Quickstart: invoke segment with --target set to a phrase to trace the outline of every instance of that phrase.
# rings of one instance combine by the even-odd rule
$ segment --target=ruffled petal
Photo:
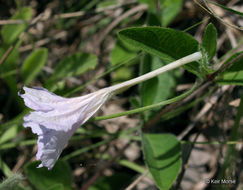
[[[53,103],[50,106],[50,110],[44,109],[46,110],[40,109],[34,109],[37,111],[32,112],[28,115],[24,117],[24,122],[33,122],[44,126],[49,129],[59,130],[66,131],[70,130],[74,124],[82,125],[91,117],[93,116],[109,97],[110,93],[104,90],[101,90],[96,92],[83,96],[75,98],[65,98],[65,100],[58,101],[57,100],[55,104]],[[33,94],[29,95],[27,91],[26,92],[26,96],[23,95],[24,101],[27,95],[28,99],[36,99],[36,97],[33,97]],[[44,105],[42,101],[41,106]],[[52,94],[49,94],[51,97],[52,98]],[[47,99],[49,97],[44,97]],[[53,99],[52,102],[55,102]]]
[[[64,98],[56,95],[42,88],[35,88],[33,89],[25,87],[24,86],[25,94],[19,95],[23,98],[26,105],[35,111],[32,112],[24,117],[24,127],[30,127],[32,130],[32,132],[38,135],[38,139],[37,143],[38,145],[37,160],[41,160],[39,167],[46,167],[50,170],[54,165],[68,141],[75,132],[79,126],[83,124],[98,111],[98,110],[106,101],[111,95],[111,91],[106,89],[101,90],[84,96],[73,98]]]
[[[35,123],[26,123],[23,125],[30,127],[31,127],[33,133],[38,134],[38,139],[37,143],[38,147],[38,151],[36,156],[37,160],[41,160],[41,164],[37,167],[47,167],[49,170],[53,168],[54,165],[58,159],[62,151],[70,138],[76,130],[77,130],[78,126],[73,127],[73,129],[67,132],[48,129],[47,129],[43,126],[39,125],[38,127]]]
[[[32,88],[23,87],[25,94],[20,94],[19,92],[19,96],[21,96],[24,100],[26,106],[34,110],[43,111],[49,111],[54,109],[56,104],[62,102],[66,100],[67,99],[62,97],[54,94],[43,88],[36,87]]]

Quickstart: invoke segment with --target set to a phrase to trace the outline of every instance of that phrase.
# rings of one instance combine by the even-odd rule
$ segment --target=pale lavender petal
[[[38,126],[37,127],[35,123],[26,123],[23,125],[31,127],[33,133],[38,134],[38,142],[37,140],[38,147],[38,151],[36,156],[37,160],[41,160],[41,164],[37,167],[47,167],[48,169],[52,169],[52,168],[58,159],[62,151],[70,138],[77,129],[78,127],[79,126],[73,127],[73,129],[67,132],[62,131],[58,131],[50,129],[47,129],[43,126]],[[35,129],[39,128],[38,129],[38,130]]]
[[[34,110],[43,111],[48,111],[53,110],[53,109],[58,102],[62,102],[66,100],[67,99],[62,97],[54,94],[43,88],[36,87],[32,88],[23,87],[25,94],[20,94],[19,92],[19,96],[21,96],[24,100],[26,106]]]
[[[93,116],[109,97],[110,94],[104,91],[97,91],[97,92],[76,98],[66,98],[66,100],[57,102],[55,106],[51,105],[52,109],[48,111],[37,110],[24,117],[24,122],[34,122],[42,125],[49,129],[52,129],[66,131],[71,130],[72,126],[77,123],[80,125],[84,124],[89,118]]]
[[[37,143],[38,145],[37,160],[41,160],[39,167],[46,167],[50,170],[52,168],[59,157],[64,147],[67,143],[70,138],[80,125],[84,124],[89,118],[93,116],[111,95],[111,93],[109,90],[105,89],[83,96],[75,98],[64,98],[56,95],[50,92],[43,88],[35,88],[33,89],[25,87],[24,86],[25,94],[19,94],[23,98],[26,105],[35,111],[32,112],[24,117],[24,127],[30,127],[32,130],[32,132],[38,135],[38,139]]]

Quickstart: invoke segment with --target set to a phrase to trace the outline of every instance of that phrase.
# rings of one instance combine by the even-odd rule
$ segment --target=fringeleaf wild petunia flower
[[[46,167],[50,170],[55,164],[68,141],[78,128],[78,127],[82,125],[94,115],[100,108],[113,94],[117,93],[121,90],[129,87],[154,77],[166,71],[171,70],[187,63],[201,59],[202,56],[200,52],[197,52],[173,62],[165,66],[146,74],[128,81],[109,87],[97,91],[83,96],[71,98],[65,98],[54,94],[43,88],[30,88],[24,87],[25,94],[19,94],[24,100],[25,105],[33,110],[34,110],[24,117],[23,127],[31,127],[32,132],[38,135],[38,139],[37,143],[38,147],[36,158],[42,162],[38,167]]]

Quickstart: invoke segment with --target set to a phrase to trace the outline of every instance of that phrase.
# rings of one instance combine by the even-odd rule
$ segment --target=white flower
[[[52,168],[59,157],[64,147],[70,138],[75,132],[79,126],[83,125],[89,118],[93,116],[106,101],[115,93],[134,85],[154,77],[166,71],[171,70],[187,63],[201,59],[202,55],[199,51],[190,55],[180,59],[172,63],[139,77],[111,87],[105,88],[93,93],[79,97],[73,98],[64,98],[56,95],[43,88],[30,88],[24,87],[25,94],[19,94],[24,100],[26,106],[34,110],[28,115],[24,117],[24,127],[30,127],[33,133],[38,134],[38,139],[37,143],[38,145],[37,160],[41,160],[40,168],[44,166],[50,169]]]
[[[43,88],[30,88],[24,87],[25,94],[19,94],[24,99],[25,105],[34,110],[28,115],[24,117],[24,127],[30,127],[32,130],[32,132],[38,135],[38,145],[37,160],[41,160],[42,163],[38,166],[41,167],[45,166],[49,169],[52,168],[59,157],[64,147],[77,128],[86,122],[89,118],[93,116],[106,101],[111,95],[111,91],[108,89],[103,89],[93,93],[79,97],[73,98],[64,98],[56,95],[50,92]]]

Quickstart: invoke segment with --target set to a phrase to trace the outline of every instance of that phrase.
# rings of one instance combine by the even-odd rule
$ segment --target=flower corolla
[[[134,85],[150,79],[160,74],[191,62],[196,61],[202,58],[201,52],[196,52],[192,54],[175,61],[156,70],[150,72],[138,77],[110,87],[105,88],[83,96],[74,98],[65,98],[54,94],[43,88],[30,88],[24,87],[25,94],[18,94],[24,99],[25,105],[33,110],[30,114],[24,117],[24,127],[30,127],[33,133],[38,134],[38,139],[37,143],[38,145],[37,160],[41,161],[40,167],[46,167],[50,170],[52,168],[59,157],[65,145],[78,128],[97,112],[102,105],[114,94],[119,92]]]
[[[19,94],[24,100],[26,106],[34,110],[24,117],[24,121],[23,126],[31,128],[32,132],[38,135],[38,139],[37,143],[38,147],[38,151],[36,157],[42,163],[37,167],[46,167],[50,170],[54,165],[68,141],[78,128],[94,115],[104,103],[108,100],[111,95],[111,91],[106,88],[83,96],[72,98],[65,98],[54,94],[43,88],[30,88],[24,87],[25,94]]]

